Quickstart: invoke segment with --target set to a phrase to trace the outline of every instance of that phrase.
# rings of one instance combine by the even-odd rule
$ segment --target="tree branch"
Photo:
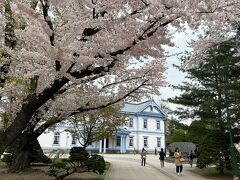
[[[43,0],[40,0],[40,1],[42,5],[42,7],[44,19],[48,25],[49,27],[52,31],[52,35],[50,37],[50,42],[53,47],[54,45],[54,33],[53,24],[48,13],[49,9],[49,4],[48,0],[44,0],[44,3]]]
[[[72,112],[67,115],[60,115],[57,117],[64,117],[64,119],[62,118],[55,118],[50,121],[48,121],[43,124],[37,129],[34,131],[33,136],[33,137],[37,137],[41,135],[45,130],[51,126],[64,120],[65,120],[66,117],[70,117],[80,113],[89,111],[94,110],[95,110],[107,107],[117,103],[129,96],[142,87],[145,83],[149,81],[150,80],[145,80],[145,81],[141,83],[141,84],[131,91],[127,93],[123,96],[119,97],[113,101],[105,104],[99,105],[95,107],[90,107],[86,108],[87,106],[88,105],[79,108]]]
[[[120,81],[117,81],[113,83],[108,84],[102,87],[100,91],[101,93],[102,90],[114,85],[120,84],[128,81],[134,80],[141,79],[145,77],[145,75],[141,76],[131,78],[127,78]]]

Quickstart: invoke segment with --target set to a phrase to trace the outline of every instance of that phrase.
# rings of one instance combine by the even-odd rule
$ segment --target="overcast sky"
[[[176,46],[174,47],[168,47],[164,46],[167,52],[168,51],[170,55],[172,54],[176,54],[185,52],[186,50],[189,51],[192,49],[188,47],[188,42],[190,42],[192,38],[193,39],[197,40],[197,35],[193,34],[190,29],[187,29],[186,33],[175,33],[172,41],[175,42]],[[165,73],[166,80],[169,84],[173,85],[177,85],[182,83],[183,82],[185,78],[185,74],[179,71],[174,66],[173,68],[173,64],[175,64],[179,65],[180,61],[177,57],[177,55],[168,58],[166,63],[167,69]],[[156,101],[161,103],[162,100],[166,100],[171,97],[173,97],[180,94],[180,91],[174,89],[170,87],[162,87],[161,90],[161,97],[155,97],[153,98],[157,100]],[[173,104],[167,103],[167,105],[170,109],[174,110],[177,106]],[[190,122],[186,120],[185,124],[190,124]]]

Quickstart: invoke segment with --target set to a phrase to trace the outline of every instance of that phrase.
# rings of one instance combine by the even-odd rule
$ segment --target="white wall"
[[[59,128],[56,132],[60,132],[59,144],[53,144],[54,138],[54,132],[50,131],[46,133],[43,133],[40,137],[39,135],[38,140],[43,150],[44,149],[69,149],[74,146],[78,146],[79,144],[77,140],[76,141],[76,145],[73,145],[72,142],[72,137],[70,133],[63,130],[66,128]]]
[[[133,124],[134,128],[130,128],[130,126],[128,130],[130,131],[134,131],[127,137],[126,142],[126,146],[127,150],[133,150],[134,148],[140,150],[142,149],[144,145],[143,142],[144,137],[148,137],[148,148],[145,148],[151,151],[154,151],[156,147],[159,151],[161,148],[165,148],[165,137],[164,133],[165,130],[164,125],[164,121],[157,118],[150,117],[144,117],[138,116],[140,117],[132,117],[133,119]],[[129,147],[129,136],[133,136],[134,142],[133,141],[134,146],[133,147]],[[160,137],[161,139],[161,147],[157,148],[157,137]],[[144,120],[145,118],[147,121],[147,128],[143,128]],[[159,119],[160,123],[160,129],[157,129],[157,122]]]
[[[145,134],[140,134],[139,137],[139,150],[140,150],[144,147],[144,148],[151,151],[155,150],[155,148],[159,149],[160,151],[160,148],[165,148],[164,137],[164,135],[158,134],[158,135],[150,133],[143,133]],[[161,139],[161,147],[157,148],[157,137],[160,137]],[[144,137],[147,137],[148,141],[148,147],[145,147],[144,146]]]
[[[165,128],[164,130],[164,121],[162,120],[160,120],[156,118],[155,118],[139,117],[139,130],[144,131],[155,131],[164,132]],[[145,118],[147,121],[147,129],[145,129],[143,128],[144,120]],[[157,120],[161,121],[160,122],[160,130],[157,129]]]
[[[53,141],[53,132],[48,132],[50,133],[45,133],[41,134],[38,138],[38,140],[40,144],[43,149],[48,149],[46,148],[52,147]]]
[[[150,117],[150,118],[138,116],[139,117],[133,116],[129,116],[133,118],[133,128],[128,128],[129,131],[133,131],[130,134],[130,135],[126,137],[126,150],[141,150],[143,147],[143,136],[148,137],[148,146],[146,149],[150,151],[154,151],[155,148],[157,148],[157,137],[161,137],[161,145],[162,146],[157,149],[160,150],[160,148],[165,148],[165,144],[164,121],[160,119],[160,130],[156,130],[157,124],[157,118]],[[72,145],[72,137],[70,133],[64,131],[65,127],[59,127],[56,131],[60,132],[60,141],[59,145],[53,145],[54,136],[54,132],[50,131],[47,133],[42,134],[38,139],[40,144],[41,145],[43,149],[69,149],[74,146],[79,146],[78,140],[76,145]],[[117,149],[116,144],[116,137],[114,136],[115,139],[113,141],[110,137],[109,140],[109,148],[112,149],[113,147]],[[133,145],[131,148],[129,145],[129,136],[134,136],[133,141]],[[95,148],[99,148],[99,141],[93,143],[90,147]],[[147,129],[144,129],[143,126],[144,119],[147,119]]]

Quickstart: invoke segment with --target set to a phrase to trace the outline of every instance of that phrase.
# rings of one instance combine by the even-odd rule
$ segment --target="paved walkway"
[[[147,157],[146,166],[141,166],[141,162],[140,155],[138,154],[134,155],[128,154],[105,154],[104,156],[105,160],[111,163],[110,169],[109,170],[106,175],[105,180],[204,180],[205,178],[196,174],[195,174],[188,170],[191,169],[190,165],[188,164],[183,165],[183,174],[178,176],[175,172],[175,164],[173,163],[169,163],[165,162],[165,167],[161,168],[158,156],[152,155],[148,155]]]

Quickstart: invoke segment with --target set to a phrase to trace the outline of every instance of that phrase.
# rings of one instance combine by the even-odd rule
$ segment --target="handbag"
[[[184,158],[180,158],[180,162],[184,162],[186,160]]]

